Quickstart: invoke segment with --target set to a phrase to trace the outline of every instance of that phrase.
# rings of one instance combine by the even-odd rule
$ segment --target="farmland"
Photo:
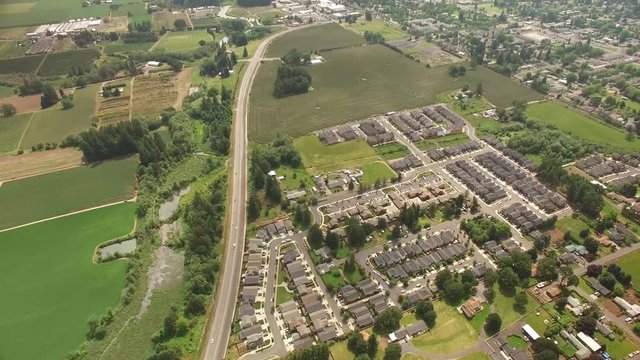
[[[4,213],[0,220],[0,229],[7,228],[92,207],[128,199],[133,196],[135,187],[135,174],[138,161],[137,157],[130,157],[125,159],[108,161],[98,164],[94,164],[4,183],[0,187],[0,212]]]
[[[299,51],[306,52],[316,50],[322,50],[346,47],[360,45],[364,43],[364,38],[353,32],[345,29],[334,23],[330,23],[305,29],[291,33],[276,39],[270,44],[265,57],[277,57],[285,55],[290,49],[295,48]]]
[[[164,49],[169,52],[187,51],[195,49],[199,46],[198,41],[203,40],[208,42],[213,40],[212,36],[205,31],[207,30],[195,30],[193,31],[170,32],[163,36],[156,45],[155,49]]]
[[[47,54],[40,67],[36,75],[43,76],[64,75],[70,72],[74,68],[78,68],[86,71],[90,70],[95,59],[100,56],[100,52],[95,49],[82,49],[57,53]]]
[[[71,148],[61,148],[47,151],[29,153],[18,156],[6,156],[0,157],[0,183],[6,181],[14,179],[43,174],[66,169],[80,165],[82,162],[82,152]]]
[[[99,96],[98,102],[97,119],[100,126],[106,125],[129,119],[130,114],[131,87],[132,83],[129,79],[123,79],[108,83],[109,86],[120,85],[124,85],[123,87],[124,91],[118,96],[105,97]]]
[[[63,110],[60,103],[48,109],[42,111],[36,112],[22,142],[19,147],[21,149],[28,149],[40,143],[57,143],[61,141],[69,135],[80,132],[89,128],[91,124],[91,117],[95,112],[96,93],[100,84],[94,84],[83,89],[79,89],[75,92],[73,97],[74,107],[67,110]]]
[[[279,132],[284,131],[295,137],[307,134],[311,131],[351,121],[359,120],[375,114],[427,105],[435,103],[437,94],[459,88],[466,84],[483,83],[486,98],[499,106],[509,106],[515,99],[530,100],[538,98],[537,94],[490,70],[480,67],[474,70],[468,70],[465,76],[453,79],[448,74],[448,66],[434,67],[429,69],[381,45],[373,45],[323,52],[326,63],[311,66],[307,69],[312,77],[312,90],[304,94],[275,99],[272,94],[278,63],[269,62],[262,65],[256,77],[250,101],[249,126],[250,139],[260,142],[270,141]]]
[[[0,154],[14,151],[17,147],[33,115],[34,114],[21,114],[6,118],[0,118]]]
[[[148,50],[154,43],[150,42],[138,43],[130,43],[115,42],[103,45],[103,50],[105,54],[110,55],[123,52],[142,51]]]
[[[12,296],[0,296],[0,305],[4,310],[0,323],[0,335],[3,340],[2,357],[18,360],[63,358],[84,340],[87,329],[86,321],[90,316],[102,314],[108,308],[117,305],[121,290],[125,282],[126,263],[121,261],[99,264],[93,263],[91,259],[95,248],[98,244],[127,234],[133,230],[135,209],[134,204],[121,204],[11,231],[0,233],[0,272],[11,275],[0,278],[0,286]]]
[[[147,11],[145,8],[144,3],[134,3],[130,4],[119,4],[116,10],[112,11],[112,16],[127,16],[129,15],[133,16],[146,15]]]
[[[542,122],[556,126],[557,128],[585,141],[599,145],[611,151],[620,150],[637,153],[640,152],[640,140],[626,141],[624,132],[600,121],[583,114],[577,110],[573,110],[555,101],[550,101],[531,105],[527,109],[527,115]]]
[[[152,20],[153,30],[159,32],[164,27],[165,30],[170,30],[174,28],[174,22],[179,19],[183,19],[187,23],[187,17],[186,13],[182,12],[178,12],[174,13],[166,11],[157,11],[152,14]]]
[[[132,115],[135,116],[139,115],[152,116],[161,114],[163,110],[170,106],[174,106],[178,97],[178,78],[174,73],[165,73],[150,74],[136,77],[133,86]]]
[[[76,18],[99,17],[105,17],[109,15],[109,5],[105,4],[83,7],[81,2],[73,0],[62,0],[56,1],[40,0],[29,2],[3,2],[0,6],[0,26],[7,28],[14,27],[57,22]]]
[[[363,35],[365,31],[375,32],[379,32],[386,40],[391,40],[406,39],[411,37],[410,35],[400,29],[386,24],[381,20],[374,20],[372,21],[359,21],[355,23],[351,24],[345,23],[342,25],[346,28],[354,31],[361,35]]]
[[[35,55],[31,56],[27,56],[15,58],[5,59],[0,60],[0,74],[33,74],[38,68],[44,59],[45,55]]]

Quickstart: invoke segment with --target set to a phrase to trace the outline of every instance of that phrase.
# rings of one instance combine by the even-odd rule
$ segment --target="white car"
[[[633,319],[631,317],[627,317],[625,320],[625,322],[629,323],[632,322]]]

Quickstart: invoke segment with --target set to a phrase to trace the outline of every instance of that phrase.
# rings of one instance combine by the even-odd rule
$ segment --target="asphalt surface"
[[[227,230],[228,237],[225,252],[220,286],[217,299],[215,299],[213,317],[209,322],[206,338],[206,345],[202,358],[208,360],[220,360],[226,357],[227,350],[239,289],[242,266],[246,224],[247,172],[248,143],[247,134],[247,129],[249,98],[253,81],[265,52],[271,42],[278,37],[296,30],[316,25],[312,24],[289,29],[272,35],[260,43],[248,64],[247,69],[239,88],[233,128],[232,151],[231,163],[233,172],[230,181],[232,187],[230,195],[231,200],[229,204],[230,226]]]

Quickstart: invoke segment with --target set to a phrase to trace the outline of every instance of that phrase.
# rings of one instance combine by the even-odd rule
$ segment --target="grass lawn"
[[[343,25],[346,28],[355,31],[360,35],[364,35],[365,31],[373,32],[377,32],[381,34],[386,40],[392,40],[407,39],[411,36],[399,28],[395,27],[391,25],[387,25],[384,21],[378,19],[370,21],[359,21],[355,23],[351,24],[344,22]]]
[[[362,182],[366,187],[372,185],[377,181],[388,181],[393,179],[397,176],[393,170],[384,162],[380,161],[377,161],[368,163],[362,165],[362,169],[363,173]]]
[[[624,132],[587,115],[554,101],[549,101],[531,105],[526,110],[527,115],[543,122],[554,125],[559,129],[569,133],[581,139],[604,147],[609,150],[619,150],[636,153],[640,152],[640,140],[626,141]]]
[[[352,359],[356,356],[348,350],[348,343],[345,339],[344,341],[337,342],[330,347],[330,351],[333,359],[338,360],[344,360]],[[371,360],[383,360],[386,347],[387,344],[386,340],[378,336],[378,346],[376,354]],[[368,329],[362,331],[365,341],[370,335],[372,330]]]
[[[479,339],[479,335],[462,314],[458,313],[454,307],[448,305],[441,301],[433,302],[437,317],[435,327],[426,333],[412,340],[413,345],[424,351],[439,354],[449,354],[459,352],[476,344]]]
[[[321,143],[316,135],[308,135],[294,140],[294,144],[300,153],[303,164],[309,174],[315,175],[341,169],[354,168],[359,168],[367,163],[377,161],[377,157],[374,149],[361,139],[339,143],[334,145],[327,146]]]
[[[588,294],[593,294],[593,290],[584,279],[583,277],[579,277],[579,282],[578,287],[580,288]],[[633,277],[632,279],[632,284],[633,282]],[[629,270],[624,270],[627,271]]]
[[[445,92],[437,95],[437,100],[440,102],[446,103],[450,109],[460,114],[465,115],[473,114],[479,112],[493,108],[491,107],[493,106],[482,97],[474,97],[459,99],[454,96],[460,92],[457,90],[450,92]]]
[[[392,160],[402,158],[407,156],[411,153],[408,148],[402,144],[395,142],[386,144],[373,147],[375,151],[383,160]]]
[[[406,353],[402,356],[401,360],[429,360],[429,359],[416,354],[410,353]],[[477,359],[480,360],[482,359]]]
[[[533,310],[537,306],[537,302],[529,295],[527,294],[528,298],[528,302],[526,308],[524,312],[520,313],[515,310],[513,306],[514,302],[513,297],[508,297],[504,295],[500,290],[497,283],[494,288],[494,293],[495,295],[493,304],[496,311],[502,319],[502,329],[507,327],[527,313]],[[516,293],[521,290],[517,289]]]
[[[173,32],[169,32],[161,38],[155,48],[158,49],[162,48],[169,52],[174,52],[192,50],[199,47],[198,43],[200,40],[211,41],[213,40],[212,36],[205,31],[207,30],[192,30],[194,31]]]
[[[522,321],[530,325],[535,331],[542,335],[547,327],[547,326],[551,324],[552,318],[547,311],[542,308],[539,308],[534,312],[529,313]],[[545,320],[547,322],[545,325]]]
[[[0,278],[0,285],[9,296],[0,296],[0,306],[4,309],[0,324],[0,335],[3,340],[2,356],[14,360],[59,359],[75,349],[85,338],[88,318],[93,315],[101,315],[107,307],[113,307],[117,305],[121,290],[125,283],[126,261],[120,261],[98,264],[92,263],[92,256],[97,245],[108,240],[125,235],[132,231],[135,217],[135,204],[121,204],[11,231],[0,233],[0,272],[11,275]]]
[[[473,318],[469,320],[470,323],[477,332],[480,333],[482,328],[483,328],[485,321],[490,312],[490,308],[489,308],[488,304],[484,303],[483,306],[483,310],[476,314]]]
[[[579,233],[584,229],[590,230],[590,228],[585,222],[578,218],[575,218],[571,216],[568,216],[556,222],[556,227],[560,230],[566,233],[568,231],[571,233],[572,237],[578,241],[580,238]]]
[[[400,321],[401,326],[407,326],[412,324],[416,322],[417,320],[416,315],[415,317],[415,312],[411,311],[413,312],[405,313],[404,313],[402,318]]]
[[[632,284],[635,289],[640,289],[640,251],[635,251],[626,255],[616,261],[617,264],[627,273],[631,275],[632,279]]]
[[[527,343],[522,337],[514,335],[510,335],[507,339],[508,344],[516,348],[525,349],[527,348]]]
[[[486,353],[480,352],[476,352],[460,358],[458,359],[461,360],[487,360],[491,359]]]
[[[89,129],[91,125],[91,116],[94,115],[96,107],[96,94],[101,84],[94,84],[78,90],[74,94],[74,107],[67,110],[63,110],[61,104],[57,104],[48,109],[36,112],[19,148],[28,151],[31,147],[40,143],[59,143],[67,136]]]
[[[437,148],[454,146],[460,144],[467,143],[469,140],[468,136],[464,134],[451,134],[431,139],[418,141],[415,145],[421,150],[426,150],[432,148]]]
[[[302,52],[307,52],[315,50],[325,50],[364,44],[365,42],[364,38],[354,32],[346,30],[336,23],[330,23],[289,33],[274,40],[268,47],[265,57],[281,57],[294,48]]]
[[[485,98],[500,106],[509,106],[515,99],[530,100],[540,98],[532,90],[521,86],[507,78],[483,67],[468,70],[465,76],[453,79],[448,74],[448,66],[427,68],[381,45],[354,47],[320,53],[327,62],[307,67],[312,79],[311,90],[306,93],[277,99],[272,97],[278,62],[268,62],[262,65],[254,83],[250,104],[249,135],[251,139],[260,142],[268,142],[282,131],[294,137],[305,135],[315,130],[348,122],[364,119],[372,115],[394,110],[407,109],[437,103],[436,94],[459,88],[464,84],[482,82],[485,89]]]
[[[27,113],[12,116],[8,118],[0,118],[0,154],[14,151],[17,147],[34,113]]]
[[[335,293],[341,288],[347,284],[340,271],[338,267],[334,267],[328,272],[320,276],[327,287],[327,288],[332,289]]]
[[[293,294],[286,290],[285,286],[278,286],[276,290],[277,290],[276,297],[276,305],[279,305],[289,301],[293,299]]]
[[[100,205],[132,198],[135,185],[135,175],[138,162],[138,157],[130,157],[125,159],[108,161],[97,165],[90,165],[28,178],[3,183],[0,187],[0,211],[3,215],[0,219],[0,229],[2,229]]]
[[[611,357],[615,360],[622,360],[626,358],[628,354],[635,351],[640,349],[637,345],[622,335],[616,334],[616,339],[612,341],[606,338],[601,334],[597,332],[594,337],[597,342],[602,345],[606,345],[607,351]]]
[[[277,176],[284,176],[284,179],[279,182],[283,190],[288,191],[297,190],[303,188],[309,189],[315,186],[313,179],[305,170],[304,168],[290,168],[292,167],[282,165],[276,171]],[[304,187],[300,186],[304,183]]]

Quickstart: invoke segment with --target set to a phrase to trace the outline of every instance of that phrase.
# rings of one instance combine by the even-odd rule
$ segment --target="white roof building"
[[[531,341],[534,341],[541,337],[540,336],[529,324],[524,324],[526,325],[523,325],[522,329],[525,334],[525,335],[529,337]]]
[[[587,335],[582,332],[578,332],[580,333],[577,333],[577,338],[588,348],[593,352],[598,352],[601,348],[601,347],[594,339]]]
[[[633,317],[640,315],[640,305],[635,304],[631,304],[624,299],[620,297],[616,297],[613,299],[615,303],[623,309],[628,316]]]

